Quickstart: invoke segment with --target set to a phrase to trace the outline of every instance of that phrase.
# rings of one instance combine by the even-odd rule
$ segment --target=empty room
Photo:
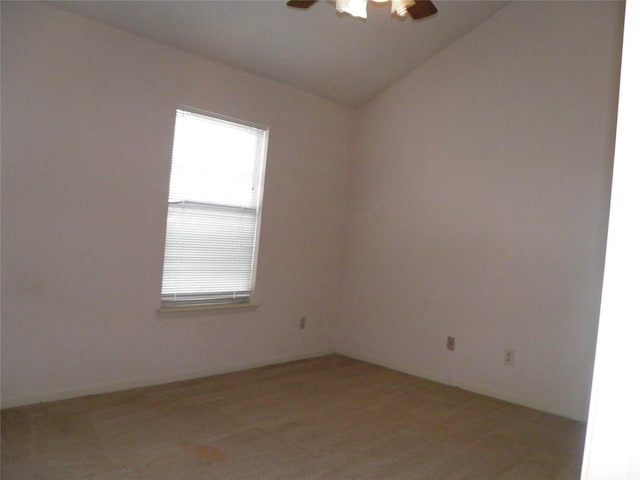
[[[580,479],[590,407],[607,246],[625,19],[625,2],[432,1],[229,1],[199,2],[72,1],[64,2],[1,1],[1,333],[2,479]]]

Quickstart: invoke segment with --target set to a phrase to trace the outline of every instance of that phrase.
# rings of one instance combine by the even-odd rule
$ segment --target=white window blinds
[[[162,306],[172,306],[223,303],[239,303],[249,301],[254,281],[267,133],[265,129],[178,109],[176,117],[169,195],[162,291]]]

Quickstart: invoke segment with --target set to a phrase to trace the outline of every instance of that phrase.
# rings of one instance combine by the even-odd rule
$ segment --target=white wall
[[[640,3],[631,1],[626,3],[621,78],[610,216],[603,289],[588,424],[582,468],[581,480],[640,480],[640,374],[640,350],[637,343],[640,338],[640,314],[638,273],[640,269],[640,216],[638,212],[640,205],[640,138],[637,133],[640,116]]]
[[[335,318],[343,249],[349,136],[355,112],[292,89],[39,4],[2,2],[2,401],[6,406],[223,371],[331,352],[327,323]],[[264,305],[255,312],[218,314],[160,315],[155,312],[159,305],[169,168],[175,110],[180,104],[270,126],[270,134],[256,295],[255,300]],[[297,318],[307,315],[307,329],[299,331]]]
[[[359,112],[357,128],[341,318],[333,337],[341,352],[412,373],[578,419],[586,419],[601,288],[613,148],[623,9],[619,2],[514,2],[384,92]],[[515,348],[515,366],[502,365],[503,349]],[[446,335],[456,336],[456,351],[445,349]]]
[[[383,93],[357,113],[297,91],[42,5],[2,3],[2,406],[6,406],[229,370],[336,350],[377,363],[583,420],[588,400],[601,284],[613,146],[622,16],[620,3],[514,2]],[[158,316],[165,214],[174,110],[181,104],[267,125],[271,127],[256,299],[264,305],[255,312]],[[501,364],[504,347],[516,349],[515,367]],[[456,352],[445,351],[446,335],[457,337]],[[306,331],[296,329],[300,315],[309,317]]]

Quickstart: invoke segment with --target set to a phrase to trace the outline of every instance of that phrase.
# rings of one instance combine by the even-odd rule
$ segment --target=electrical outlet
[[[299,320],[299,329],[305,329],[306,325],[306,316],[301,316]]]
[[[449,336],[447,338],[447,349],[451,351],[453,351],[455,348],[455,337]]]
[[[514,364],[514,360],[515,352],[513,349],[505,349],[504,352],[504,357],[503,361],[504,365],[511,366],[515,365]]]

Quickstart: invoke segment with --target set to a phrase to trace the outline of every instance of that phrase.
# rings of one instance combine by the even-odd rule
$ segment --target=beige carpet
[[[470,479],[477,480],[578,479],[585,427],[581,423],[488,398],[340,356],[332,356],[179,383],[6,410],[2,411],[2,480],[199,479],[337,479]]]

